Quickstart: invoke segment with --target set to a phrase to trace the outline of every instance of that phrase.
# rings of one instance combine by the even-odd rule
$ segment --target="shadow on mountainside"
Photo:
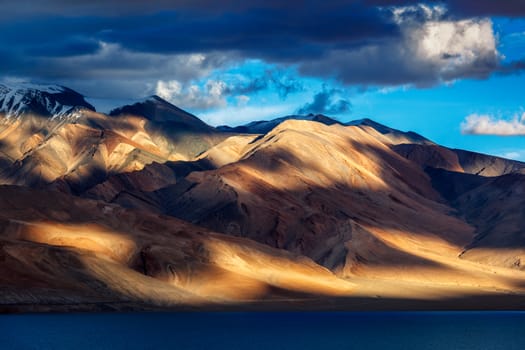
[[[77,195],[96,185],[105,181],[109,176],[123,172],[136,163],[148,164],[153,162],[164,163],[173,155],[180,158],[193,157],[229,136],[223,133],[189,129],[175,122],[169,122],[157,124],[142,117],[110,117],[93,112],[85,111],[80,118],[72,121],[27,115],[20,121],[13,121],[9,123],[17,123],[16,127],[19,137],[14,131],[3,136],[0,142],[1,183],[24,185],[41,188],[53,182],[59,182],[59,188],[68,189]],[[132,150],[125,154],[119,145],[131,146]],[[153,142],[144,140],[143,127]],[[122,157],[118,164],[114,164],[117,157]],[[28,143],[32,139],[36,140],[32,143]]]
[[[449,215],[452,209],[439,202],[440,198],[431,187],[428,177],[404,159],[393,154],[383,154],[383,149],[367,149],[358,149],[362,153],[371,152],[384,158],[387,168],[380,174],[386,185],[395,184],[384,188],[374,188],[356,177],[354,182],[331,182],[325,187],[321,187],[319,176],[311,164],[284,150],[264,155],[263,159],[246,159],[240,162],[246,168],[282,181],[283,186],[279,188],[236,168],[235,164],[203,172],[199,171],[186,178],[178,178],[176,184],[122,201],[119,197],[114,198],[115,202],[140,209],[145,200],[157,210],[213,230],[235,236],[246,237],[271,246],[306,255],[325,266],[334,269],[354,264],[393,266],[440,266],[436,262],[399,250],[375,237],[388,230],[391,237],[403,232],[402,239],[424,237],[456,246],[458,251],[472,239],[471,227]],[[288,186],[282,175],[293,179],[294,186]],[[400,170],[411,175],[408,181],[403,178]],[[211,180],[204,186],[202,180]],[[349,147],[360,148],[350,143]],[[339,169],[344,172],[349,169]]]
[[[178,279],[177,284],[192,289],[203,283],[221,283],[221,275],[225,272],[209,264],[210,252],[202,241],[207,231],[179,222],[175,225],[174,219],[133,210],[124,210],[104,203],[76,198],[62,193],[1,186],[2,235],[0,251],[3,264],[2,289],[6,291],[1,309],[6,311],[49,310],[97,310],[101,311],[166,308],[185,309],[224,309],[261,310],[268,309],[351,310],[443,308],[508,308],[510,303],[503,303],[494,294],[463,299],[443,297],[439,300],[428,300],[364,297],[339,298],[322,296],[317,293],[303,293],[265,284],[256,283],[253,291],[253,281],[244,279],[239,280],[227,278],[221,287],[242,297],[236,301],[229,301],[196,297],[182,289],[164,285]],[[17,239],[12,234],[20,235],[19,222],[27,222],[31,225],[58,223],[47,238],[40,228]],[[107,251],[89,241],[100,242],[98,230],[106,226],[118,235],[109,240],[119,250]],[[67,229],[67,225],[73,225],[73,234],[85,229],[85,238],[74,241],[48,240],[52,236]],[[119,240],[129,241],[135,246],[134,253],[125,258],[125,247]],[[439,268],[432,263],[414,261],[412,265]],[[257,302],[241,301],[243,296],[256,295]],[[515,308],[520,296],[506,298],[513,300]],[[97,224],[96,231],[87,225]],[[109,254],[109,260],[99,258]],[[192,285],[192,277],[196,285]]]
[[[225,272],[205,262],[210,251],[195,243],[207,230],[188,225],[184,230],[198,232],[190,235],[170,227],[176,220],[145,211],[139,204],[146,198],[151,199],[150,208],[228,235],[244,237],[297,254],[302,254],[333,270],[348,268],[349,273],[359,266],[425,268],[427,278],[432,279],[432,270],[445,268],[440,263],[409,252],[413,250],[433,250],[435,246],[446,245],[460,250],[473,240],[472,228],[461,221],[431,185],[430,178],[416,165],[384,148],[369,144],[364,145],[349,138],[345,146],[357,156],[372,160],[371,167],[350,167],[336,160],[334,168],[329,161],[330,153],[314,161],[283,148],[264,150],[238,162],[216,169],[205,161],[167,163],[177,183],[154,191],[135,191],[141,195],[127,201],[126,206],[138,208],[120,216],[114,214],[118,207],[59,194],[55,198],[47,192],[40,192],[19,207],[5,206],[13,210],[13,218],[31,223],[49,220],[81,226],[94,223],[109,227],[136,245],[135,255],[119,264],[134,271],[132,275],[126,270],[100,259],[98,255],[81,248],[64,245],[51,252],[49,260],[35,271],[31,259],[18,260],[21,268],[6,277],[26,276],[17,282],[20,288],[40,273],[47,276],[43,287],[60,283],[60,279],[51,279],[53,259],[63,261],[61,270],[68,282],[68,289],[77,281],[86,280],[86,295],[102,298],[106,296],[127,302],[151,302],[157,305],[171,305],[195,298],[181,290],[159,285],[152,292],[156,297],[151,300],[148,284],[155,283],[148,275],[165,282],[193,274],[206,277],[208,283]],[[278,295],[307,296],[296,291],[288,293],[271,284],[260,284],[242,278],[229,280],[230,285],[245,285],[248,290],[255,284],[257,298],[264,299]],[[13,254],[12,237],[2,243],[2,253],[10,262]],[[35,244],[33,258],[51,247],[51,243],[28,242],[22,244]],[[114,281],[110,273],[123,274],[124,281]],[[3,193],[2,201],[21,194],[15,191],[10,194]],[[63,201],[57,208],[49,209],[50,201]],[[393,243],[411,245],[402,250]],[[89,202],[96,215],[84,207]],[[471,191],[467,187],[452,192]],[[135,291],[137,282],[144,290]],[[51,296],[61,289],[53,290],[46,295]],[[175,292],[180,293],[177,298],[169,297]],[[516,287],[523,288],[523,283],[517,282]],[[69,258],[73,271],[68,271]],[[4,217],[6,226],[11,218]],[[119,203],[118,197],[112,197],[113,201]],[[208,303],[197,298],[202,305]],[[26,188],[19,191],[35,191]]]
[[[265,300],[312,297],[318,295],[345,292],[337,285],[346,283],[304,257],[270,248],[250,241],[216,234],[172,218],[122,208],[53,191],[43,191],[13,186],[0,186],[0,259],[3,267],[0,273],[0,287],[3,291],[1,303],[4,307],[16,305],[59,305],[89,304],[98,310],[97,305],[111,305],[117,303],[154,306],[202,307],[249,300]],[[243,264],[250,266],[247,271]]]

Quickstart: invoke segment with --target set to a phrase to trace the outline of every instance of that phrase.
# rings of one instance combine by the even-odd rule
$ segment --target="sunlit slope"
[[[185,179],[191,183],[186,192],[171,201],[168,213],[201,225],[234,235],[248,237],[273,246],[304,254],[324,265],[345,275],[350,273],[362,260],[382,264],[410,262],[412,257],[382,241],[386,236],[401,237],[424,245],[430,242],[449,248],[451,253],[457,251],[472,238],[472,228],[447,214],[452,210],[439,202],[439,195],[432,189],[428,176],[417,167],[391,150],[375,130],[337,125],[327,126],[316,122],[286,121],[263,137],[246,145],[236,144],[232,147],[239,150],[239,161],[227,163],[234,158],[217,160],[214,148],[208,152],[211,161],[223,166],[216,170],[192,173]],[[360,240],[370,240],[368,247],[375,245],[375,249],[357,249]],[[167,193],[181,191],[176,185],[163,190]]]
[[[2,183],[35,186],[41,186],[59,180],[64,181],[75,189],[82,189],[112,173],[136,170],[153,161],[164,161],[170,158],[177,158],[176,154],[169,152],[153,142],[144,129],[144,120],[128,118],[112,119],[104,115],[89,111],[83,111],[64,119],[52,119],[28,114],[16,121],[4,120],[1,125],[0,146],[3,165],[1,175]]]
[[[525,213],[522,209],[524,204],[525,178],[523,171],[525,163],[467,151],[449,149],[442,146],[400,145],[394,147],[395,150],[415,163],[422,166],[432,179],[432,184],[456,211],[457,216],[475,228],[474,237],[461,254],[462,258],[479,262],[485,264],[521,270],[525,269],[522,261],[525,261]]]
[[[236,236],[247,237],[272,246],[303,254],[348,279],[396,280],[425,285],[474,288],[481,287],[512,290],[524,276],[521,272],[487,267],[483,264],[472,263],[460,258],[464,250],[476,240],[476,228],[463,220],[458,214],[433,187],[431,179],[418,164],[404,158],[391,150],[392,140],[370,127],[358,126],[325,125],[307,121],[286,121],[264,136],[231,138],[211,149],[201,156],[218,169],[194,172],[183,181],[156,192],[163,198],[167,213],[206,227]],[[496,257],[500,251],[494,247],[489,253]]]
[[[129,115],[109,116],[86,110],[81,110],[59,118],[52,118],[30,114],[25,114],[17,119],[0,117],[0,183],[40,187],[55,183],[62,188],[80,193],[105,180],[111,175],[141,170],[147,164],[181,160],[191,160],[194,155],[227,137],[223,134],[210,132],[210,127],[206,126],[204,131],[196,130],[194,126],[187,131],[182,124],[172,120],[168,122],[151,120],[139,115]],[[195,142],[200,144],[194,151]],[[176,133],[172,128],[178,128]]]
[[[223,236],[172,218],[130,210],[96,201],[82,199],[54,191],[43,191],[3,185],[0,189],[0,272],[1,304],[102,304],[124,302],[162,306],[222,304],[257,299],[278,298],[284,295],[350,295],[354,284],[342,280],[305,257],[265,246],[245,239]]]
[[[182,159],[189,160],[210,148],[212,146],[224,140],[230,134],[219,131],[205,123],[200,119],[155,95],[133,104],[124,106],[117,108],[110,112],[110,116],[117,117],[137,117],[146,119],[148,121],[145,126],[147,132],[155,143],[165,148],[170,151],[176,152],[182,156]]]

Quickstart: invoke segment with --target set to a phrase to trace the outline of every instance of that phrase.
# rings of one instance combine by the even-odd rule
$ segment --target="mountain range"
[[[99,113],[78,93],[63,86],[30,84],[0,85],[0,312],[25,311],[236,308],[284,309],[523,308],[525,299],[525,202],[525,163],[484,154],[444,147],[416,133],[397,130],[367,119],[345,122],[323,115],[294,115],[237,126],[213,127],[155,95],[113,110],[108,114]]]

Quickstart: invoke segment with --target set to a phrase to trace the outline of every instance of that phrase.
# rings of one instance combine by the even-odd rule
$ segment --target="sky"
[[[311,1],[157,0],[144,1],[62,0],[0,1],[0,82],[26,81],[61,84],[79,91],[101,111],[155,94],[196,115],[212,125],[239,125],[253,120],[270,119],[292,114],[321,113],[343,121],[368,118],[398,129],[415,131],[443,145],[525,160],[525,16],[525,1],[459,0],[421,2],[408,0]]]

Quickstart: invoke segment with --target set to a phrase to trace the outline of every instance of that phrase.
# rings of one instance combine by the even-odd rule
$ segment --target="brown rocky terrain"
[[[45,116],[25,114],[23,118],[12,119],[4,118],[0,121],[0,162],[2,166],[0,177],[2,183],[40,187],[53,183],[64,189],[79,193],[103,181],[111,175],[140,170],[147,164],[179,160],[189,160],[199,153],[225,138],[226,134],[220,133],[191,115],[181,115],[176,107],[158,98],[153,98],[156,108],[161,110],[165,119],[159,121],[149,100],[143,103],[137,103],[130,111],[138,114],[123,114],[127,109],[114,116],[109,116],[85,109],[81,109],[61,118],[50,118]],[[165,115],[172,115],[170,119]]]
[[[0,119],[0,308],[7,311],[87,309],[92,310],[138,308],[212,308],[223,307],[260,308],[410,308],[416,305],[456,308],[468,307],[522,308],[525,297],[525,255],[523,197],[525,164],[491,156],[442,147],[419,135],[392,129],[367,119],[344,124],[323,116],[283,118],[251,125],[258,128],[277,125],[264,134],[222,132],[155,96],[105,115],[88,109],[76,109],[57,118],[25,112],[18,117]],[[510,302],[505,304],[497,302],[502,295]]]
[[[160,306],[220,304],[298,294],[329,295],[335,296],[349,293],[354,285],[349,281],[342,280],[305,257],[268,247],[245,239],[226,236],[171,218],[134,210],[129,210],[102,202],[83,199],[55,191],[36,190],[13,186],[1,186],[0,191],[0,238],[0,259],[2,266],[0,277],[2,296],[0,307],[34,304],[109,304],[118,302],[145,303]]]
[[[525,163],[521,162],[483,154],[455,149],[451,149],[437,145],[405,143],[395,145],[392,149],[404,157],[423,167],[430,167],[465,173],[490,177],[502,175],[518,171],[525,168]]]

